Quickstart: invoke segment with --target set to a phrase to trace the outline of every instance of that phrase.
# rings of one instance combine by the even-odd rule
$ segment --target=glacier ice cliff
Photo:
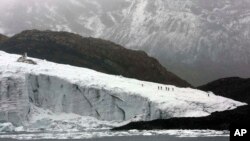
[[[213,112],[232,109],[245,104],[223,97],[217,96],[210,92],[205,92],[189,88],[180,88],[173,86],[154,83],[125,78],[121,76],[114,76],[105,74],[88,69],[48,62],[44,60],[34,59],[38,65],[33,65],[19,62],[15,62],[19,56],[10,54],[0,51],[0,122],[10,122],[16,126],[28,124],[35,113],[32,107],[37,107],[43,109],[49,110],[57,114],[63,113],[74,114],[82,116],[93,117],[100,120],[111,121],[127,121],[138,117],[142,120],[164,119],[174,117],[188,117],[206,116]],[[158,87],[163,87],[160,91]]]

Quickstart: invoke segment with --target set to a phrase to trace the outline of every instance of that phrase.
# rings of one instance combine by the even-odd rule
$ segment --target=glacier
[[[171,85],[167,85],[143,81],[127,78],[120,76],[109,75],[85,68],[76,67],[64,64],[58,64],[44,60],[32,58],[38,65],[24,63],[15,61],[21,56],[0,51],[0,123],[10,123],[19,129],[25,128],[30,129],[34,128],[47,129],[75,129],[84,130],[87,128],[102,128],[115,126],[135,120],[144,120],[165,119],[175,117],[193,117],[206,116],[216,111],[220,111],[229,110],[246,104],[219,96],[217,96],[211,92],[206,92],[190,88],[179,88]]]

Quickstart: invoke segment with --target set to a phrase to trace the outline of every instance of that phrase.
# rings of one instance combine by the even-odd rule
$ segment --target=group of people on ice
[[[172,91],[170,90],[174,91],[174,88],[166,87],[165,88],[166,91]],[[158,90],[163,90],[163,87],[162,86],[158,86]]]
[[[174,90],[173,86],[172,88],[168,87],[165,87],[166,92],[167,91],[172,91],[170,90],[174,91]],[[158,90],[163,90],[163,87],[162,86],[158,86]],[[144,87],[144,84],[141,84],[142,87]]]
[[[174,87],[170,88],[172,87],[167,87],[166,85],[165,90],[168,91],[174,91]],[[158,90],[163,90],[164,87],[160,86],[158,86]],[[210,97],[210,93],[209,92],[207,93],[208,97]],[[144,84],[141,84],[142,87],[144,87]]]

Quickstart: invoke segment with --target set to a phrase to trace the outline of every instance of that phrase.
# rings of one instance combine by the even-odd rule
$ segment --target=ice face
[[[144,114],[143,119],[148,120],[155,118],[159,118],[151,116],[151,111],[156,112],[157,108],[152,104],[151,106],[149,100],[145,98],[135,95],[128,95],[124,92],[119,93],[103,88],[82,86],[78,84],[73,84],[65,80],[56,77],[43,75],[27,75],[27,82],[29,97],[29,101],[39,107],[50,110],[57,113],[73,113],[78,114],[84,116],[90,116],[95,117],[102,120],[119,120],[121,121],[130,119],[137,115],[141,115]]]
[[[31,118],[35,113],[31,112],[32,106],[51,111],[53,113],[59,114],[63,113],[84,116],[93,117],[100,120],[113,121],[128,121],[132,119],[146,120],[163,119],[174,117],[190,117],[205,116],[216,111],[222,111],[235,108],[245,104],[236,101],[205,92],[189,88],[178,88],[174,86],[148,82],[100,73],[89,69],[76,67],[48,62],[42,60],[34,59],[37,63],[37,65],[16,62],[19,56],[6,53],[0,51],[0,122],[10,122],[16,125],[24,125],[31,122]]]
[[[25,86],[25,82],[24,75],[15,75],[11,75],[3,77],[0,74],[0,121],[3,122],[10,122],[14,124],[15,125],[19,125],[23,123],[23,121],[26,121],[28,117],[29,107],[29,102],[28,98],[27,87]]]
[[[77,84],[73,84],[67,81],[53,76],[41,75],[36,75],[26,74],[25,77],[19,78],[7,78],[5,77],[1,79],[2,86],[1,89],[1,100],[3,101],[1,104],[1,120],[11,122],[18,125],[29,119],[30,106],[29,103],[31,103],[38,107],[40,107],[44,109],[48,109],[55,113],[73,113],[84,116],[91,116],[101,120],[108,120],[110,121],[115,120],[120,121],[132,119],[136,116],[141,115],[142,120],[147,120],[160,118],[161,110],[157,108],[155,103],[150,102],[149,99],[133,94],[128,95],[124,92],[117,93],[113,91],[102,88],[98,88],[92,87],[81,86]],[[23,91],[23,89],[27,89],[27,91]],[[8,102],[3,102],[6,100]]]

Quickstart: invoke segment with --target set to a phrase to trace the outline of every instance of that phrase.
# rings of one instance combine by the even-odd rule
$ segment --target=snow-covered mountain
[[[0,33],[8,35],[12,35],[27,29],[48,29],[57,31],[61,30],[75,32],[85,36],[91,36],[104,38],[115,42],[132,49],[140,49],[159,59],[161,63],[175,73],[193,84],[198,85],[221,77],[232,76],[250,77],[250,47],[250,32],[250,10],[250,0],[183,0],[21,0],[0,0]]]
[[[63,128],[82,130],[86,128],[100,128],[105,125],[105,127],[110,126],[115,126],[109,122],[115,123],[119,121],[128,122],[132,120],[143,120],[164,119],[174,117],[192,117],[205,116],[216,111],[222,111],[232,109],[246,104],[222,97],[217,96],[210,92],[205,92],[189,88],[180,88],[170,85],[166,85],[154,83],[105,74],[88,69],[65,65],[58,64],[37,59],[33,59],[38,65],[17,62],[19,55],[10,54],[0,51],[0,122],[9,122],[16,126],[21,125],[30,129],[34,128],[59,130]],[[53,124],[48,124],[52,122],[53,120]]]

